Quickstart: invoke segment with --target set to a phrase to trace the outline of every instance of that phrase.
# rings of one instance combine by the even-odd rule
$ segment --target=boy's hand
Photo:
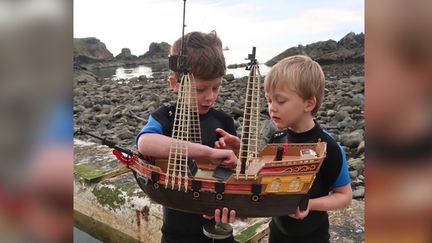
[[[224,130],[220,128],[218,128],[217,127],[216,132],[220,134],[221,136],[218,141],[215,142],[215,147],[221,149],[229,149],[233,150],[235,154],[238,154],[240,147],[240,139],[236,136],[230,134]]]
[[[304,211],[300,211],[300,209],[301,208],[297,207],[295,214],[290,214],[289,216],[295,219],[302,220],[309,214],[309,207]]]
[[[221,166],[227,168],[235,168],[237,163],[237,158],[233,151],[232,150],[224,149],[212,149],[213,151],[211,157],[212,160],[215,161],[219,161]]]
[[[236,214],[235,210],[230,210],[230,211],[227,209],[229,208],[224,207],[222,210],[222,218],[221,215],[221,210],[219,209],[215,209],[214,216],[209,216],[204,214],[203,217],[210,220],[210,219],[214,218],[216,223],[222,222],[223,223],[233,223],[235,220]],[[229,214],[228,214],[228,210],[229,211]]]

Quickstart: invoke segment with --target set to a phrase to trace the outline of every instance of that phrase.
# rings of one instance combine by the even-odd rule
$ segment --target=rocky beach
[[[166,83],[168,61],[167,57],[169,45],[165,43],[152,43],[148,52],[140,56],[133,56],[126,47],[120,54],[115,57],[104,47],[103,43],[95,38],[74,39],[75,48],[74,53],[74,121],[75,129],[80,127],[99,135],[110,139],[127,148],[135,148],[135,136],[146,123],[149,115],[160,106],[176,99],[176,94],[171,91]],[[345,242],[358,242],[363,240],[363,206],[358,206],[359,203],[363,205],[364,191],[364,41],[364,34],[349,33],[339,41],[330,40],[291,48],[265,63],[271,66],[284,57],[296,54],[307,54],[322,65],[326,78],[325,99],[318,113],[317,120],[342,146],[346,150],[354,197],[357,210],[350,211],[353,215],[343,214],[345,225],[355,225],[351,232],[345,229],[331,233],[333,237],[352,239]],[[234,118],[238,134],[241,130],[245,92],[248,71],[245,70],[245,78],[234,78],[227,68],[227,74],[214,108],[223,110]],[[110,67],[141,64],[163,66],[160,73],[151,77],[137,77],[121,81],[97,76],[91,71],[106,67]],[[269,119],[263,90],[261,90],[261,145],[265,144],[275,129]],[[83,140],[92,141],[89,137],[76,137]],[[334,216],[338,222],[342,220],[339,216]]]

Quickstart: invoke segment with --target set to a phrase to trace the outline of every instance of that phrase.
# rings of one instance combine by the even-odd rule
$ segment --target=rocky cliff
[[[172,46],[165,42],[158,43],[152,42],[149,47],[149,51],[148,51],[139,58],[168,58],[169,52],[171,47]]]
[[[73,42],[74,44],[74,52],[73,50],[74,61],[81,64],[86,64],[109,61],[113,59],[113,54],[107,49],[105,44],[98,39],[93,37],[87,38],[74,38]]]
[[[364,33],[357,34],[350,32],[345,36],[337,42],[333,40],[322,41],[310,44],[305,46],[301,45],[294,47],[288,49],[266,62],[265,65],[272,66],[284,58],[294,55],[301,54],[309,56],[316,61],[322,65],[327,64],[334,64],[357,63],[364,63]]]
[[[167,64],[169,51],[171,47],[168,43],[164,42],[158,43],[151,43],[147,52],[138,57],[132,54],[130,48],[122,48],[121,53],[114,57],[112,53],[106,48],[105,44],[98,39],[93,37],[87,38],[74,38],[74,65],[89,70],[126,66],[132,66],[146,64]]]
[[[121,53],[115,57],[115,60],[136,60],[137,58],[137,56],[133,55],[132,54],[129,48],[122,48]]]

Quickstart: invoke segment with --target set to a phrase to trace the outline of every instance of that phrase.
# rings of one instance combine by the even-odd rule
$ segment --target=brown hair
[[[191,32],[185,35],[186,55],[186,65],[190,68],[193,75],[197,78],[205,80],[212,80],[224,76],[226,70],[224,57],[222,47],[222,43],[219,37],[217,36],[215,30],[207,34],[200,32]],[[171,55],[177,55],[180,53],[181,43],[181,37],[173,43],[170,52]],[[180,75],[176,72],[177,77]]]
[[[316,97],[316,105],[312,111],[311,114],[315,116],[322,103],[324,96],[325,76],[319,64],[311,59],[310,57],[302,55],[295,55],[284,59],[275,64],[266,76],[264,83],[264,88],[266,93],[270,92],[286,87],[300,95],[305,100]]]

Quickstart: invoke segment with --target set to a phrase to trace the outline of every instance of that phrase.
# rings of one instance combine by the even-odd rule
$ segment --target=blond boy
[[[304,211],[297,210],[295,214],[283,216],[273,217],[270,226],[270,233],[269,242],[273,243],[280,242],[294,242],[298,243],[307,242],[329,242],[329,224],[327,211],[346,207],[351,203],[352,193],[345,154],[343,150],[331,136],[321,128],[314,118],[323,101],[325,81],[323,72],[319,64],[307,56],[297,55],[282,59],[272,68],[265,78],[264,85],[269,114],[276,127],[285,131],[276,133],[271,142],[305,143],[316,142],[320,139],[327,143],[327,155],[317,175],[310,191],[309,207]]]

